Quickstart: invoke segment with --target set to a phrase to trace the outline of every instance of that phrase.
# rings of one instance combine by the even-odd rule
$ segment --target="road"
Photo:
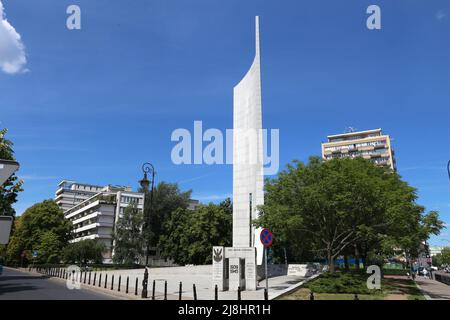
[[[69,290],[66,286],[65,282],[60,280],[49,278],[43,275],[37,275],[8,268],[4,268],[3,273],[0,277],[0,300],[105,300],[114,299],[114,297],[87,289],[73,290]]]

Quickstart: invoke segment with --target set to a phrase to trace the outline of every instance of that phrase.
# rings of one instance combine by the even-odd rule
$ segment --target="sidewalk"
[[[450,286],[440,282],[422,277],[418,276],[415,281],[419,288],[423,293],[428,300],[450,300]]]

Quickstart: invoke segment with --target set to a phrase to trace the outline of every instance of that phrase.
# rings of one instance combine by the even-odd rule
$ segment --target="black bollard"
[[[96,282],[96,272],[94,273],[93,286],[95,286]]]
[[[84,273],[84,279],[83,283],[86,284],[86,280],[87,272],[86,270]]]
[[[164,288],[164,300],[167,300],[167,281],[165,281]]]
[[[111,284],[111,290],[113,290],[114,282],[114,275],[112,275]]]
[[[138,277],[136,277],[135,284],[135,294],[137,297],[138,293]]]
[[[354,300],[359,300],[358,294],[355,294],[354,296]]]
[[[146,298],[148,297],[148,293],[147,289],[148,285],[148,272],[147,267],[145,268],[144,277],[142,283],[142,289],[141,296],[142,298]]]
[[[106,272],[105,277],[104,289],[108,288],[107,287],[107,283],[108,275]]]
[[[215,288],[215,300],[218,300],[218,286],[216,283]]]
[[[179,300],[182,300],[182,282],[180,282],[179,285]]]
[[[153,281],[152,296],[152,300],[155,300],[155,290],[156,282],[154,279]]]
[[[88,281],[88,285],[92,284],[91,283],[91,270],[89,273]]]
[[[264,288],[264,300],[268,300],[268,292],[267,288]]]
[[[315,299],[314,294],[311,290],[310,295],[310,300],[314,300]]]
[[[241,288],[239,285],[238,289],[237,294],[238,292],[238,300],[241,300]]]
[[[118,292],[122,291],[121,290],[121,275],[119,275],[118,288]]]
[[[98,287],[101,287],[101,281],[102,275],[100,272],[99,279]]]
[[[193,292],[194,300],[197,300],[197,297],[196,286],[197,285],[193,284]]]
[[[127,276],[126,287],[126,294],[130,293],[129,292],[129,276]]]

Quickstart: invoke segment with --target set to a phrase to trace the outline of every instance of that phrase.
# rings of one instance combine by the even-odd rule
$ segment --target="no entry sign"
[[[265,228],[261,231],[260,236],[260,240],[261,242],[266,248],[271,246],[271,245],[273,241],[273,235],[269,229],[267,228]]]

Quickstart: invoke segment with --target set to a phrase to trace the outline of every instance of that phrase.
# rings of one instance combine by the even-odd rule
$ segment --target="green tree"
[[[446,247],[442,249],[441,253],[437,254],[438,255],[433,256],[432,261],[433,266],[442,267],[440,266],[445,265],[450,266],[450,247]]]
[[[170,217],[171,213],[180,208],[184,209],[188,208],[191,194],[190,190],[186,192],[181,192],[177,184],[162,182],[154,187],[153,196],[153,204],[151,209],[150,204],[151,195],[149,190],[143,190],[142,187],[139,191],[145,193],[144,216],[144,227],[146,222],[148,222],[150,226],[148,229],[144,228],[145,241],[149,241],[150,246],[153,247],[158,246],[159,241],[164,232],[163,227],[167,219]]]
[[[178,209],[173,212],[165,225],[165,233],[161,238],[160,244],[166,257],[173,259],[177,264],[206,264],[211,263],[212,245],[225,246],[231,246],[232,228],[232,207],[231,200],[227,199],[218,205],[213,204],[203,205],[199,206],[196,210]]]
[[[430,234],[436,234],[443,226],[435,211],[424,216],[424,208],[416,204],[416,190],[403,181],[397,174],[385,168],[377,166],[371,162],[362,158],[350,159],[335,159],[324,162],[313,156],[307,165],[296,161],[290,165],[275,178],[266,182],[265,205],[261,207],[262,215],[256,222],[260,226],[270,227],[276,235],[274,249],[283,247],[301,257],[305,257],[305,250],[312,251],[317,258],[326,258],[329,264],[330,271],[334,273],[334,261],[338,256],[352,254],[357,259],[375,255],[400,247],[409,252],[419,248],[421,242],[426,240]]]
[[[132,264],[137,263],[142,256],[144,252],[145,245],[144,236],[142,232],[143,222],[143,215],[142,210],[139,210],[134,204],[127,207],[124,211],[123,216],[119,218],[113,236],[115,243],[115,250],[113,260],[115,263],[128,264]]]
[[[23,215],[18,218],[15,223],[15,229],[7,249],[7,257],[9,261],[18,263],[21,258],[21,253],[25,251],[38,251],[38,257],[36,262],[47,263],[54,262],[60,258],[63,247],[67,245],[71,237],[72,224],[69,220],[65,219],[62,211],[53,200],[45,200],[42,202],[34,205],[26,210]]]
[[[102,255],[105,251],[105,245],[95,240],[91,239],[87,239],[72,243],[71,243],[64,248],[63,253],[63,260],[67,263],[75,263],[85,265],[89,263],[102,263],[103,257]]]

